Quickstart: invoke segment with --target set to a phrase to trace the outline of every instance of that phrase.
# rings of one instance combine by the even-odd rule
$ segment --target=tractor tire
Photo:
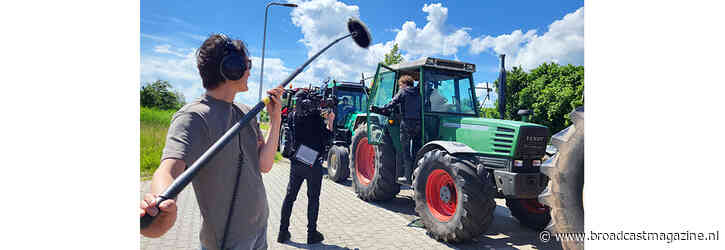
[[[510,211],[513,217],[517,219],[521,224],[529,228],[539,231],[546,229],[544,228],[551,222],[550,208],[538,202],[537,199],[510,199],[506,198],[506,204]]]
[[[349,161],[349,157],[348,148],[341,146],[337,145],[333,145],[330,149],[328,154],[327,165],[328,175],[330,179],[334,181],[339,183],[344,181],[348,179],[349,173],[349,167],[348,165]]]
[[[355,131],[350,148],[351,156],[350,163],[350,172],[353,178],[353,184],[354,190],[358,197],[367,201],[378,201],[389,200],[399,193],[400,189],[400,185],[396,183],[395,162],[395,152],[393,148],[392,142],[389,136],[385,136],[382,143],[378,145],[372,145],[368,144],[368,133],[366,124],[362,123]]]
[[[420,160],[418,166],[415,170],[415,177],[413,181],[414,191],[415,209],[428,232],[430,236],[437,240],[454,243],[461,242],[472,239],[484,233],[493,221],[496,204],[494,200],[494,189],[488,178],[482,178],[476,174],[475,165],[469,161],[449,155],[446,151],[435,149],[426,153]]]
[[[584,182],[584,107],[578,107],[570,115],[573,125],[552,136],[552,144],[558,148],[558,152],[541,166],[541,172],[550,178],[547,188],[539,196],[538,200],[551,208],[552,221],[545,230],[560,233],[584,232],[583,188]],[[584,242],[570,241],[563,241],[561,246],[565,249],[584,249]]]
[[[280,153],[284,152],[285,145],[287,134],[288,129],[286,127],[282,126],[280,133],[279,139],[278,150]]]

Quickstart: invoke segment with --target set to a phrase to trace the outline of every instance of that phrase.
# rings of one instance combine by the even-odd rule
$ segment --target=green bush
[[[167,81],[162,80],[158,80],[151,83],[147,83],[141,87],[140,94],[140,105],[143,107],[151,107],[165,110],[174,109],[178,109],[185,104],[184,97],[180,92],[173,92],[171,84]]]
[[[504,119],[517,120],[522,119],[516,113],[521,109],[528,109],[534,112],[529,121],[547,126],[552,134],[565,128],[571,124],[568,115],[575,107],[584,105],[583,91],[584,85],[584,67],[569,65],[564,66],[553,63],[545,63],[527,73],[521,67],[514,67],[511,71],[507,71],[506,80],[506,101]],[[499,118],[498,113],[488,110],[486,113],[497,115],[493,118]],[[498,79],[493,85],[498,87]],[[499,106],[497,100],[494,106]]]

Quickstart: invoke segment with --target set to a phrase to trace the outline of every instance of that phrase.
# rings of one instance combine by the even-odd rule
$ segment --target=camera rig
[[[295,123],[298,117],[306,117],[312,115],[319,115],[325,118],[329,112],[334,112],[339,100],[334,94],[331,88],[328,88],[326,82],[320,87],[315,87],[311,86],[304,88],[286,89],[283,94],[284,104],[283,112],[282,135],[280,139],[280,150],[283,157],[288,158],[292,157],[299,145],[295,141]],[[330,145],[325,145],[325,152],[326,152]]]

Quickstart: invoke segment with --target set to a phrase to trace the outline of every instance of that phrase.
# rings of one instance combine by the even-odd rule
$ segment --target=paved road
[[[322,244],[306,245],[306,210],[307,204],[306,185],[303,185],[293,209],[290,229],[292,236],[291,243],[281,244],[276,242],[280,216],[280,209],[289,176],[289,162],[284,160],[275,164],[273,170],[263,176],[270,208],[268,239],[269,249],[492,249],[508,249],[512,248],[531,249],[561,249],[560,245],[553,243],[542,244],[538,239],[538,232],[522,227],[510,214],[503,199],[496,199],[497,206],[494,213],[494,221],[488,232],[468,243],[455,245],[439,242],[429,237],[424,229],[409,225],[418,217],[414,210],[413,189],[403,189],[397,197],[389,201],[368,203],[357,198],[352,190],[350,180],[343,184],[335,183],[327,178],[323,179],[318,229],[325,235],[325,240]],[[173,228],[161,238],[152,239],[140,236],[141,249],[199,249],[198,235],[200,228],[201,218],[191,184],[178,197],[179,213],[177,221]],[[149,190],[149,182],[141,182],[141,194]]]

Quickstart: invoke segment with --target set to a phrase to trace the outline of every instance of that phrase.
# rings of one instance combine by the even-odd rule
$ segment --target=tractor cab
[[[380,107],[390,102],[399,89],[397,82],[401,75],[411,75],[415,81],[415,87],[421,92],[421,118],[423,127],[421,144],[416,149],[429,141],[448,137],[440,134],[441,121],[447,122],[447,126],[451,126],[451,121],[458,121],[462,118],[478,118],[479,113],[472,74],[475,70],[474,64],[460,62],[434,58],[425,58],[415,61],[387,66],[379,64],[372,88],[372,105]],[[398,138],[399,122],[397,111],[389,115],[379,114],[372,114],[368,116],[369,134],[375,136],[369,140],[373,144],[382,143],[382,128],[389,127],[391,138]],[[397,140],[392,141],[399,147]]]
[[[365,112],[367,105],[367,97],[366,88],[362,82],[351,82],[332,80],[327,87],[332,89],[333,93],[337,98],[338,104],[336,109],[335,126],[340,128],[344,128],[349,117],[354,114],[360,112]]]

